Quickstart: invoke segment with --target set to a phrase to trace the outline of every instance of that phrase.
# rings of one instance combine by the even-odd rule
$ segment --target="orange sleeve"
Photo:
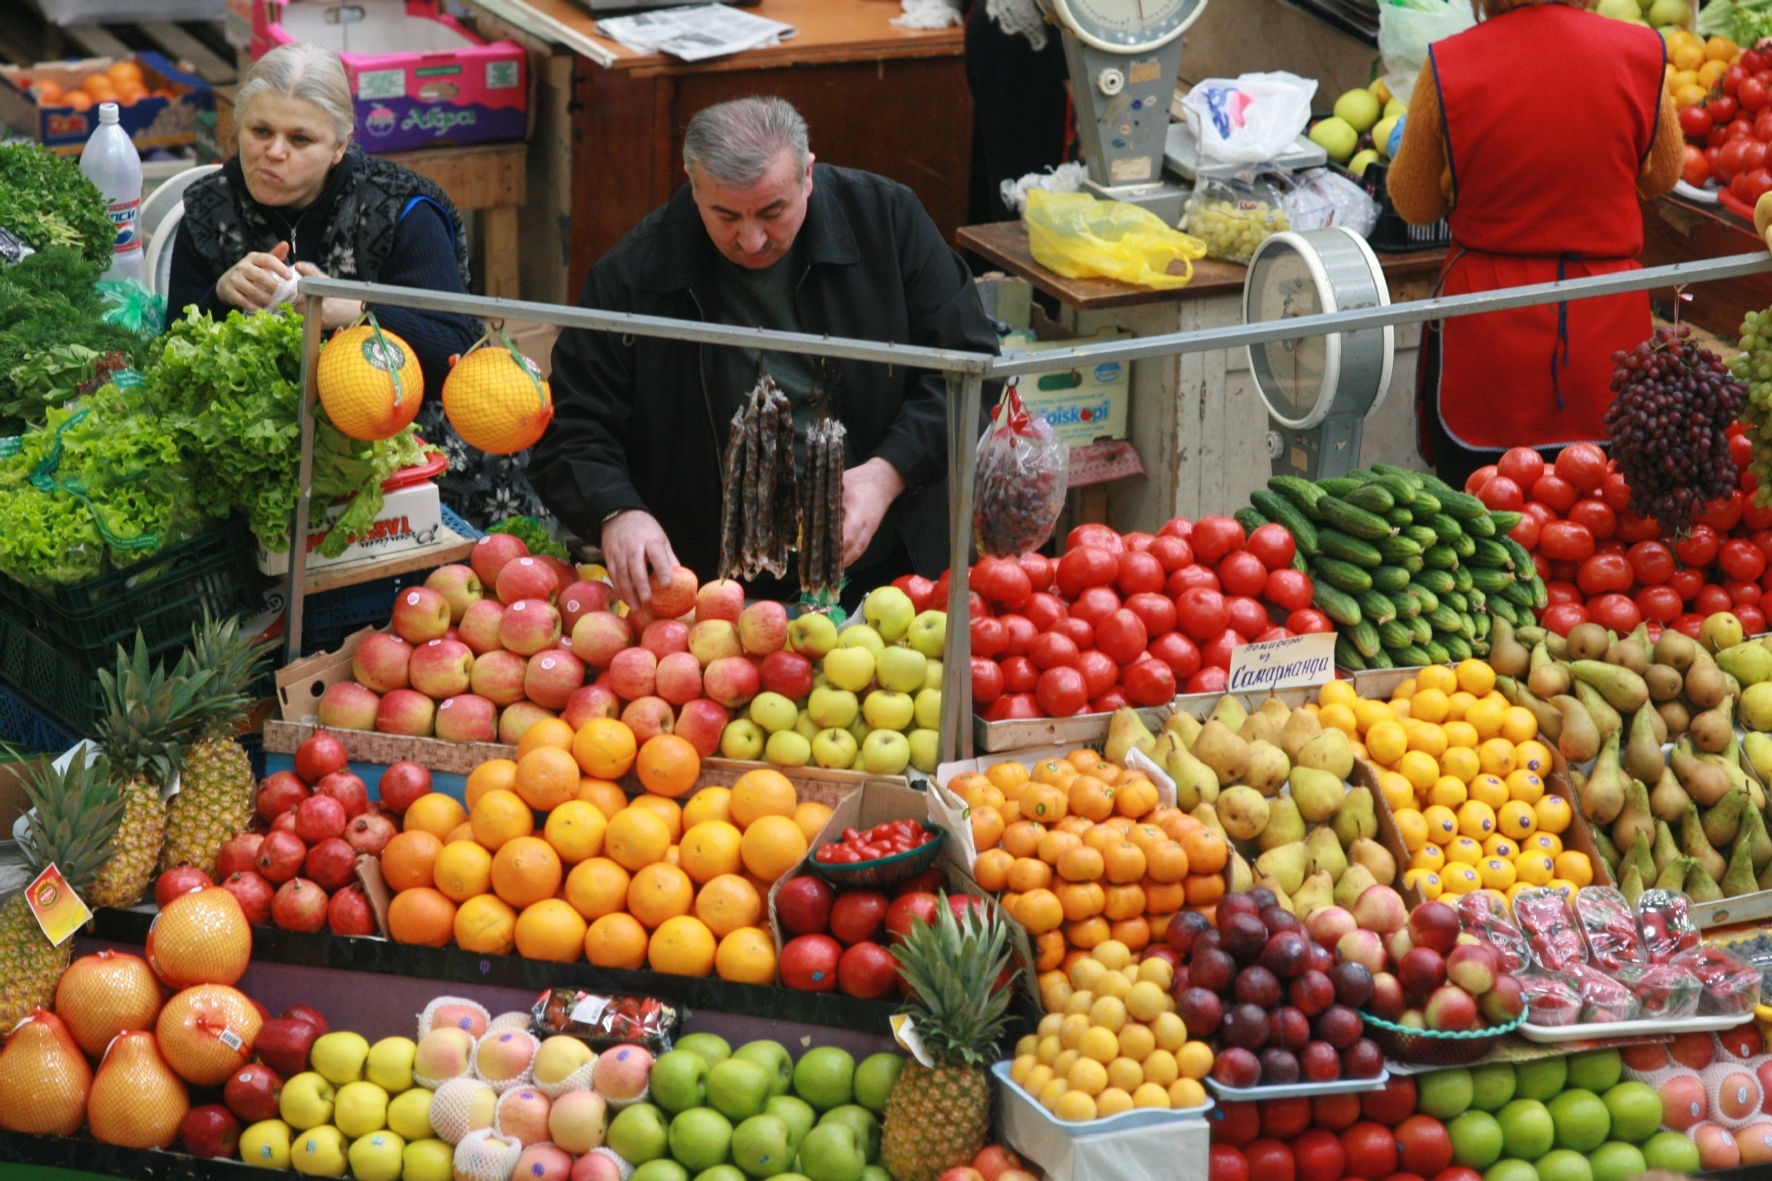
[[[1640,167],[1637,188],[1643,198],[1652,198],[1671,191],[1683,168],[1685,143],[1673,97],[1664,85],[1660,101],[1657,126],[1651,148]]]
[[[1417,79],[1406,117],[1401,145],[1388,170],[1387,187],[1398,213],[1408,222],[1415,225],[1430,225],[1446,217],[1452,206],[1451,176],[1447,159],[1442,113],[1436,75],[1425,68]]]

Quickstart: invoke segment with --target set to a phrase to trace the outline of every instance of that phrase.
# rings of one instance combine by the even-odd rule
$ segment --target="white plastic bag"
[[[1410,101],[1417,76],[1427,61],[1429,45],[1470,28],[1477,22],[1469,0],[1407,0],[1403,3],[1384,3],[1379,5],[1380,24],[1379,47],[1386,70],[1385,84],[1394,96],[1406,103]]]
[[[1299,173],[1294,178],[1296,187],[1287,196],[1284,204],[1294,230],[1306,230],[1342,226],[1368,238],[1376,224],[1380,210],[1378,204],[1355,182],[1326,168],[1316,168]]]
[[[1297,138],[1307,125],[1317,82],[1285,72],[1245,74],[1236,79],[1207,79],[1195,85],[1183,100],[1184,114],[1202,156],[1224,162],[1244,164],[1271,161]]]

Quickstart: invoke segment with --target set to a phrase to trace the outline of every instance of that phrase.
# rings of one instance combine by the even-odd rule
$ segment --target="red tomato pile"
[[[1169,703],[1177,694],[1222,691],[1233,647],[1252,641],[1334,630],[1328,618],[1311,606],[1315,590],[1309,576],[1292,567],[1296,547],[1290,533],[1280,525],[1266,524],[1248,535],[1232,517],[1207,516],[1196,522],[1174,518],[1156,534],[1120,534],[1098,523],[1078,526],[1067,537],[1064,555],[1055,561],[1034,553],[1017,560],[983,559],[972,569],[972,686],[975,708],[989,720],[1066,716]],[[935,587],[937,602],[946,602],[946,575]]]
[[[915,820],[901,819],[883,823],[863,832],[845,827],[840,841],[826,843],[817,850],[814,858],[818,863],[841,865],[872,861],[907,852],[927,844],[933,839],[933,835]]]
[[[1684,538],[1663,538],[1658,522],[1629,512],[1629,486],[1597,445],[1577,444],[1564,448],[1550,466],[1531,448],[1516,448],[1472,474],[1465,488],[1493,510],[1522,511],[1526,516],[1510,535],[1531,553],[1548,590],[1549,605],[1540,615],[1544,625],[1561,635],[1589,619],[1622,634],[1646,620],[1653,634],[1666,625],[1696,637],[1703,619],[1717,611],[1734,611],[1750,634],[1767,630],[1761,597],[1772,588],[1772,510],[1752,504],[1757,482],[1746,468],[1750,446],[1738,424],[1730,428],[1731,453],[1742,473],[1733,496],[1711,503]]]
[[[1765,191],[1772,191],[1772,171],[1768,171],[1768,145],[1772,143],[1772,53],[1750,49],[1728,68],[1709,100],[1680,111],[1679,119],[1687,141],[1682,179],[1700,188],[1711,178],[1751,207]]]

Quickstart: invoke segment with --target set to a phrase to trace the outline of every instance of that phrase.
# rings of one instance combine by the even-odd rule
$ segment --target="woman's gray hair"
[[[236,117],[242,121],[252,100],[262,94],[272,93],[313,102],[323,110],[331,122],[336,138],[342,141],[351,135],[355,122],[354,108],[349,81],[341,59],[334,51],[309,41],[280,46],[271,50],[253,64],[235,100]]]
[[[698,168],[718,183],[735,188],[749,187],[760,179],[783,150],[791,151],[798,170],[803,173],[809,158],[809,139],[806,121],[790,103],[777,96],[754,96],[724,102],[702,109],[690,119],[683,141],[683,163],[692,180]]]

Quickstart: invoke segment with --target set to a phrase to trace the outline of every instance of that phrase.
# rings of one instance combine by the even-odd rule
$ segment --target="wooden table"
[[[1766,248],[1749,223],[1717,205],[1702,205],[1671,194],[1642,203],[1646,239],[1640,262],[1646,267],[1757,251]],[[1734,342],[1745,314],[1772,306],[1772,275],[1759,274],[1733,279],[1695,284],[1686,290],[1693,298],[1682,307],[1679,317]],[[1671,290],[1651,292],[1657,314],[1667,319],[1672,313]]]
[[[1245,349],[1236,348],[1133,361],[1128,434],[1148,474],[1107,485],[1104,518],[1118,529],[1153,531],[1171,516],[1223,512],[1247,503],[1248,493],[1264,485],[1272,470],[1266,447],[1268,416],[1250,374]],[[1092,336],[1104,329],[1121,329],[1140,337],[1241,325],[1245,267],[1213,260],[1196,261],[1192,281],[1181,289],[1161,290],[1101,279],[1066,279],[1032,259],[1023,222],[1005,222],[961,228],[958,244],[1060,301],[1060,325],[1072,336]],[[1415,448],[1414,393],[1420,326],[1398,327],[1393,379],[1382,407],[1365,423],[1361,463],[1383,462],[1424,470]],[[1425,297],[1435,282],[1445,252],[1380,255],[1395,301]]]

